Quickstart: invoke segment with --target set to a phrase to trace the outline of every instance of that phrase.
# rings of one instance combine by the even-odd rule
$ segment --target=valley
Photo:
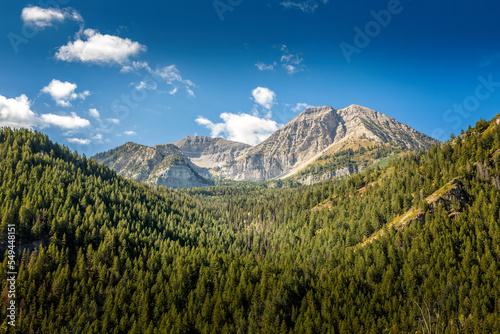
[[[206,186],[178,190],[169,187],[128,180],[106,166],[51,142],[46,135],[26,130],[0,130],[0,207],[2,214],[0,229],[16,223],[20,245],[34,245],[21,251],[16,285],[20,314],[16,333],[42,332],[194,333],[241,332],[417,332],[425,322],[431,328],[443,328],[445,332],[495,332],[500,330],[498,300],[500,277],[500,116],[490,121],[482,120],[462,135],[443,144],[432,145],[427,151],[394,151],[389,144],[377,148],[393,152],[387,160],[334,182],[271,189],[266,183],[238,182],[231,185]],[[150,148],[130,143],[115,153],[128,159],[112,158],[118,167],[137,162],[138,170],[129,167],[130,176],[143,180],[175,165],[196,169],[187,158],[211,155],[205,148],[203,154],[191,147],[191,152],[183,153],[177,146],[157,146]],[[326,161],[336,168],[345,162],[344,156],[358,163],[369,156],[376,161],[382,153],[370,149],[371,141],[362,141]],[[361,160],[353,158],[354,153],[366,147]],[[234,147],[234,143],[221,142],[222,147]],[[423,318],[420,308],[430,309]],[[5,276],[7,268],[3,266],[0,275]],[[320,168],[321,160],[310,168]],[[5,318],[5,308],[0,313]]]

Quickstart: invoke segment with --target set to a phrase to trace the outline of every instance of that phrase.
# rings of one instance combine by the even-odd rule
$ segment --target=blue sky
[[[500,5],[487,0],[463,1],[391,0],[387,1],[287,0],[240,0],[134,1],[55,0],[23,1],[8,0],[0,2],[0,126],[29,127],[49,134],[51,139],[89,156],[130,141],[151,145],[176,141],[188,135],[211,135],[256,144],[307,107],[329,105],[339,109],[356,103],[377,110],[442,141],[481,118],[491,119],[500,109],[500,22],[497,18]]]

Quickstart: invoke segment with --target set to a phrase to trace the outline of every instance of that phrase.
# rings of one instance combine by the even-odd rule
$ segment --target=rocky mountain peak
[[[362,106],[354,104],[344,109],[335,109],[331,106],[324,106],[308,108],[270,136],[267,140],[254,147],[225,139],[200,136],[188,136],[172,144],[162,144],[149,147],[129,142],[114,150],[96,156],[97,160],[108,164],[122,175],[138,180],[168,185],[174,187],[184,186],[192,181],[198,186],[204,182],[199,176],[217,175],[235,180],[262,181],[287,177],[292,175],[303,169],[321,157],[334,154],[350,147],[369,147],[391,145],[404,149],[425,149],[437,142],[431,138],[394,119],[379,112]],[[175,176],[180,181],[174,184],[168,181]]]
[[[318,107],[312,107],[308,108],[305,110],[300,114],[298,114],[304,116],[307,115],[317,115],[323,113],[327,113],[335,110],[333,107],[329,106],[322,106]]]
[[[371,109],[354,104],[346,108],[337,110],[330,106],[315,107],[307,109],[273,134],[264,142],[248,150],[244,156],[226,168],[226,175],[231,179],[261,181],[288,176],[306,166],[327,152],[332,153],[332,149],[339,150],[343,149],[339,143],[351,140],[368,140],[374,143],[391,143],[406,149],[424,149],[436,142],[431,138],[422,134],[390,117]]]
[[[369,108],[354,104],[348,107],[337,111],[341,117],[347,121],[357,118],[367,119],[374,120],[388,120],[392,118]]]

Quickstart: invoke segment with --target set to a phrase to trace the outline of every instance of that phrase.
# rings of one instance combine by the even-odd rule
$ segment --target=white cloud
[[[268,65],[262,62],[259,62],[254,65],[261,71],[272,70],[273,70],[276,65],[276,62],[273,63]]]
[[[72,111],[71,116],[64,116],[52,114],[44,114],[40,116],[43,121],[44,125],[52,125],[60,127],[66,129],[73,129],[82,128],[90,126],[90,122],[86,119],[81,118]]]
[[[90,122],[86,119],[80,117],[74,112],[69,115],[71,116],[63,115],[47,114],[37,115],[30,108],[31,104],[26,95],[24,94],[14,99],[8,99],[0,95],[0,126],[3,126],[15,128],[31,128],[35,126],[41,128],[53,125],[69,131],[67,133],[71,134],[73,130],[90,126]]]
[[[77,138],[68,138],[67,141],[71,143],[79,144],[83,145],[87,145],[91,143],[91,140],[87,139]]]
[[[120,122],[120,120],[115,118],[108,118],[107,120],[112,123],[115,124],[119,124]]]
[[[298,1],[294,1],[286,0],[288,1],[283,1],[281,4],[283,7],[293,9],[297,9],[307,13],[314,13],[314,11],[318,8],[320,4],[324,4],[328,3],[329,0],[312,0]]]
[[[98,141],[102,141],[103,137],[102,134],[96,134],[96,135],[91,138]]]
[[[89,112],[90,116],[96,119],[99,119],[100,118],[100,114],[98,110],[94,108],[90,109],[89,108]]]
[[[124,134],[129,136],[133,136],[137,134],[135,131],[125,131]]]
[[[173,95],[177,92],[179,84],[184,87],[189,96],[194,97],[196,96],[191,88],[195,86],[193,82],[187,79],[183,79],[179,71],[174,64],[166,67],[157,69],[153,71],[149,70],[150,73],[153,77],[158,76],[162,79],[168,84],[174,87],[169,93]]]
[[[43,29],[47,27],[53,26],[53,22],[62,22],[68,19],[80,22],[82,21],[82,17],[78,12],[71,8],[66,8],[62,9],[56,8],[49,8],[45,9],[40,7],[35,6],[25,7],[22,11],[21,18],[23,20],[24,24],[33,26],[39,29]]]
[[[75,93],[77,86],[75,83],[66,82],[62,82],[58,80],[54,79],[49,83],[49,85],[43,88],[42,92],[50,95],[55,100],[57,105],[64,107],[68,107],[71,106],[70,100],[71,101],[78,99],[86,100],[84,99],[91,94],[88,90],[81,93]]]
[[[185,89],[190,97],[195,97],[192,87],[196,86],[191,80],[183,79],[182,75],[175,65],[172,65],[161,68],[152,69],[147,62],[134,62],[130,65],[122,66],[121,72],[124,73],[136,72],[140,70],[144,70],[149,73],[149,76],[135,86],[138,90],[142,89],[157,90],[157,83],[164,82],[173,88],[167,93],[175,95],[180,87]]]
[[[315,106],[312,106],[306,103],[297,103],[295,107],[292,108],[292,111],[296,113],[299,112],[301,112],[309,108],[313,108]]]
[[[26,95],[22,95],[13,99],[9,99],[5,97],[0,95],[0,126],[3,126],[15,128],[31,128],[39,123],[39,121],[35,113],[30,108],[31,104]]]
[[[153,80],[144,80],[146,81],[142,81],[138,84],[135,87],[136,90],[140,90],[144,89],[151,90],[156,90],[157,88],[157,82]]]
[[[140,69],[150,69],[148,64],[147,62],[133,61],[132,64],[122,66],[120,73],[127,73],[134,72]]]
[[[279,129],[279,125],[274,121],[269,119],[247,114],[242,114],[222,113],[220,116],[224,123],[214,123],[206,118],[201,116],[196,119],[197,123],[211,130],[211,137],[217,137],[223,135],[229,140],[246,143],[252,145],[257,145],[269,137],[274,132]]]
[[[82,32],[83,36],[77,35],[77,39],[73,42],[69,42],[67,45],[61,46],[55,55],[57,59],[69,62],[76,62],[91,63],[101,65],[106,65],[117,64],[122,65],[130,60],[130,58],[146,50],[146,47],[128,38],[124,39],[117,36],[100,34],[97,30],[91,29],[86,29]]]
[[[276,103],[275,98],[276,100],[276,95],[274,92],[267,88],[263,87],[257,87],[256,89],[252,90],[252,95],[256,103],[267,109],[271,109],[274,104]]]
[[[281,47],[282,55],[280,60],[282,67],[286,70],[288,74],[294,74],[298,72],[303,71],[305,66],[302,64],[303,60],[298,53],[291,53],[286,45],[282,45]]]
[[[281,53],[280,60],[272,62],[274,63],[269,65],[259,61],[255,65],[260,71],[273,70],[275,69],[278,63],[281,64],[282,69],[283,69],[289,74],[294,74],[298,72],[304,71],[305,67],[303,63],[303,59],[299,53],[291,53],[286,45],[281,45],[279,46]]]

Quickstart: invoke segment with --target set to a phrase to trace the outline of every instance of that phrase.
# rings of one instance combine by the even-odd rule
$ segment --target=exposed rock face
[[[116,171],[120,175],[135,181],[143,182],[175,188],[194,187],[200,187],[212,185],[209,181],[199,175],[204,172],[189,161],[178,147],[172,144],[162,144],[149,147],[129,142],[121,146],[106,152],[95,155],[93,158],[99,162],[104,163]]]
[[[405,149],[425,149],[438,142],[416,131],[410,127],[376,111],[356,105],[337,110],[331,107],[320,107],[307,109],[273,134],[266,140],[255,147],[223,139],[196,136],[185,138],[173,144],[157,145],[148,147],[132,143],[128,143],[108,152],[99,154],[94,157],[98,162],[103,162],[115,170],[121,175],[134,180],[175,187],[196,187],[210,184],[203,177],[214,175],[236,180],[261,181],[284,178],[298,172],[324,154],[332,154],[342,149],[345,143],[360,140],[367,140],[373,143],[392,143]],[[323,175],[306,178],[301,181],[306,185],[327,178],[343,176],[358,172],[352,168],[340,168],[333,172],[329,171]]]
[[[208,168],[221,167],[227,164],[230,164],[242,156],[252,146],[245,144],[231,141],[220,138],[213,138],[201,136],[189,136],[174,143],[177,147],[181,149],[186,156],[196,165],[203,168]]]
[[[428,211],[433,212],[441,203],[451,216],[455,217],[460,215],[463,209],[467,205],[466,195],[461,188],[461,184],[458,179],[454,179],[426,199],[426,200],[429,205]],[[409,219],[401,224],[397,229],[402,229],[416,222],[424,222],[425,214],[424,210],[419,210]],[[417,211],[414,208],[413,211]]]
[[[467,205],[467,195],[462,189],[462,185],[458,179],[454,179],[425,199],[428,205],[427,211],[421,208],[417,208],[413,207],[403,215],[396,218],[384,228],[374,233],[369,237],[363,240],[363,242],[357,245],[356,248],[364,247],[385,234],[386,231],[393,227],[397,230],[403,230],[407,227],[417,222],[421,223],[425,222],[425,218],[426,212],[434,212],[439,205],[443,205],[444,209],[448,211],[450,217],[455,217],[459,216]]]
[[[193,170],[185,165],[171,165],[164,170],[160,170],[151,177],[151,183],[162,186],[165,186],[171,188],[204,187],[211,185],[211,184],[200,178],[199,174],[193,172]]]
[[[301,169],[320,156],[330,147],[344,140],[359,138],[365,138],[382,143],[391,142],[409,149],[425,149],[437,142],[431,138],[418,132],[410,127],[376,111],[356,105],[352,105],[348,108],[336,110],[330,107],[309,108],[272,135],[265,141],[255,147],[249,148],[244,157],[225,167],[223,175],[235,180],[242,180],[261,181],[283,177]]]
[[[345,136],[345,130],[341,125],[341,120],[331,107],[309,108],[273,134],[264,142],[248,150],[246,156],[229,166],[225,172],[229,178],[237,180],[263,181],[275,178],[291,169],[298,164],[314,157],[334,142]]]
[[[458,206],[458,209],[462,209],[467,204],[466,194],[463,192],[461,183],[458,179],[454,179],[451,181],[437,192],[427,198],[427,201],[431,210],[433,210],[442,202],[447,210],[451,210],[455,201]]]

